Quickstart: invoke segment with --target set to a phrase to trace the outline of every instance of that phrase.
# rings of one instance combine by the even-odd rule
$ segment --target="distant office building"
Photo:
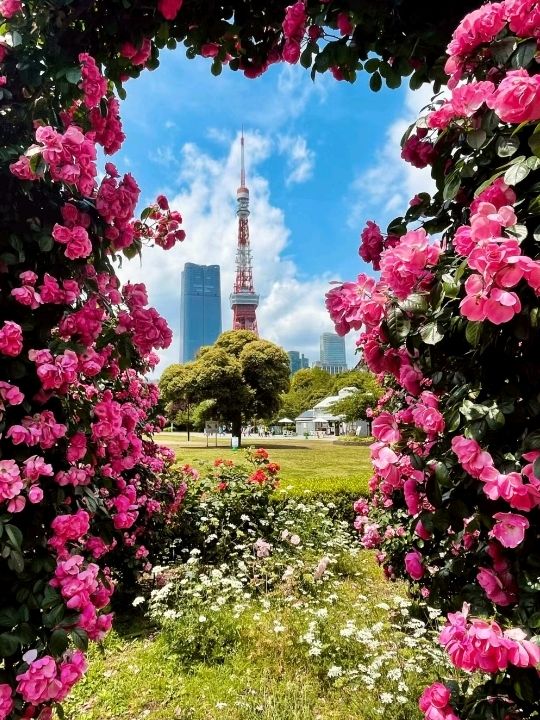
[[[293,375],[301,369],[309,368],[309,360],[302,354],[297,351],[289,351],[287,353],[289,358],[290,368],[291,375]]]
[[[216,265],[199,265],[191,263],[185,263],[181,276],[181,362],[185,363],[194,359],[200,347],[213,344],[222,331],[221,307],[220,267]]]
[[[321,365],[340,366],[347,369],[346,360],[345,343],[344,338],[334,333],[323,333],[320,338],[320,361]]]
[[[316,361],[313,365],[313,367],[319,368],[327,372],[332,375],[336,375],[348,371],[347,365],[336,364],[322,363],[320,361]]]

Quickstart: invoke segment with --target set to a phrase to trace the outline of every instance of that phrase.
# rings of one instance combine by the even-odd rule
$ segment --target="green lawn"
[[[341,492],[367,494],[367,483],[372,473],[368,445],[340,445],[329,441],[280,438],[243,438],[244,446],[264,447],[270,452],[270,459],[281,466],[282,487],[288,494],[332,492]],[[191,464],[198,467],[219,457],[232,459],[240,463],[243,459],[243,450],[231,450],[225,438],[218,438],[219,447],[211,446],[207,448],[203,437],[197,435],[188,445],[185,433],[163,433],[155,437],[158,441],[170,447],[176,452],[179,461]]]

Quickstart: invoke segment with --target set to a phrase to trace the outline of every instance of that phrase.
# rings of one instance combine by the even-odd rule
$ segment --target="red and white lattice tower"
[[[233,313],[233,329],[239,329],[250,330],[258,334],[256,312],[259,302],[259,296],[254,290],[249,233],[249,191],[246,186],[244,156],[244,139],[242,131],[241,142],[241,182],[237,192],[238,239],[236,259],[236,277],[233,290],[230,296],[230,302]]]

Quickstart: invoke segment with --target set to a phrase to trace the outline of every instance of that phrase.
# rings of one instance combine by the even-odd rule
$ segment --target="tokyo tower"
[[[241,143],[241,182],[237,192],[238,235],[236,261],[236,276],[233,291],[230,296],[230,302],[233,313],[233,329],[250,330],[258,334],[256,312],[259,302],[259,296],[254,290],[249,233],[249,191],[246,186],[244,156],[244,138],[242,130]]]

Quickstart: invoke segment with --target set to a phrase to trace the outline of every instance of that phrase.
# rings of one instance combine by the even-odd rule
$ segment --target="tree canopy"
[[[381,394],[380,388],[373,374],[367,371],[353,369],[336,375],[332,375],[322,368],[314,367],[299,370],[292,377],[289,391],[283,394],[281,412],[286,416],[294,419],[303,412],[309,409],[326,397],[338,393],[343,387],[357,387],[366,392],[372,392],[371,403],[372,405]],[[370,405],[369,401],[366,407]]]
[[[235,330],[223,333],[212,346],[202,347],[195,361],[182,365],[172,365],[164,371],[160,384],[160,389],[165,402],[175,404],[186,398],[195,403],[210,400],[214,401],[215,417],[232,424],[234,434],[240,438],[242,424],[253,419],[268,419],[275,415],[280,407],[280,395],[289,388],[289,360],[285,352],[276,344],[258,338],[252,331]]]

